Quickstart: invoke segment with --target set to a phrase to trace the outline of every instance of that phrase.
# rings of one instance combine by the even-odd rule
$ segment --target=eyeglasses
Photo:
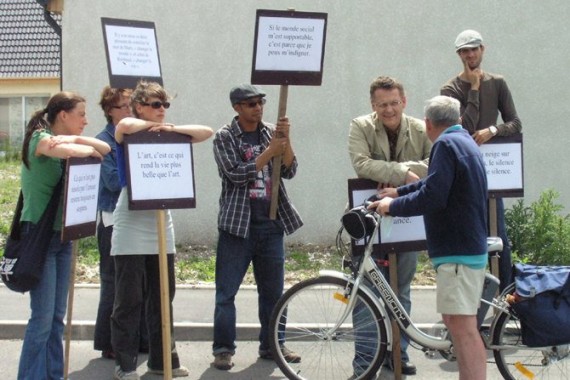
[[[155,102],[148,103],[144,102],[140,102],[141,105],[145,106],[149,106],[153,108],[154,109],[158,109],[162,107],[164,107],[164,109],[168,109],[170,106],[170,102],[166,102],[154,101]]]
[[[266,99],[264,98],[261,99],[257,101],[241,102],[238,104],[245,105],[250,108],[253,108],[257,106],[257,105],[262,106],[266,103]]]
[[[128,104],[123,104],[125,105],[116,106],[112,106],[112,108],[117,109],[119,109],[126,110],[130,108],[130,105]]]
[[[389,106],[394,108],[402,104],[402,101],[400,100],[394,100],[394,101],[382,103],[374,103],[374,106],[380,109],[384,110],[388,108]]]

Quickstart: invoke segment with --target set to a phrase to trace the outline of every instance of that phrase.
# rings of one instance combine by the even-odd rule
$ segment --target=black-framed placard
[[[427,249],[426,237],[424,224],[422,215],[414,217],[394,217],[392,225],[387,228],[381,228],[381,233],[373,248],[374,253],[402,252],[417,251]],[[378,182],[367,179],[348,179],[348,191],[349,207],[352,208],[363,204],[366,199],[377,193]],[[351,239],[351,247],[353,253],[360,254],[364,252],[364,244],[363,240],[357,241]]]
[[[485,162],[489,192],[489,197],[524,197],[524,176],[523,153],[523,142],[522,133],[510,136],[502,137],[497,136],[493,138],[488,142],[480,146],[481,151]]]
[[[327,13],[272,10],[258,9],[256,13],[252,71],[251,82],[255,84],[284,85],[321,85],[322,79],[326,36],[327,18]]]
[[[193,208],[196,206],[192,145],[190,136],[172,132],[158,132],[141,131],[134,134],[124,136],[125,155],[129,201],[129,210],[151,210]]]
[[[95,235],[96,230],[97,210],[98,193],[101,164],[101,160],[94,157],[79,158],[73,157],[66,160],[66,180],[64,190],[62,237],[63,241],[75,240],[86,237]]]
[[[110,84],[111,87],[120,88],[135,88],[138,82],[142,79],[163,84],[161,70],[158,45],[154,22],[118,19],[101,17]]]

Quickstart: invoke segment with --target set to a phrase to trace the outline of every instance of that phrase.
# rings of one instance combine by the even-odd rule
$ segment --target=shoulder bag
[[[41,278],[43,271],[48,248],[53,234],[53,225],[56,217],[59,204],[63,180],[63,175],[55,188],[47,207],[38,223],[34,225],[25,239],[21,239],[21,224],[20,222],[23,205],[23,195],[21,190],[20,193],[9,236],[7,238],[5,246],[4,255],[0,263],[0,275],[2,280],[7,287],[14,291],[23,293],[33,289],[37,286]]]

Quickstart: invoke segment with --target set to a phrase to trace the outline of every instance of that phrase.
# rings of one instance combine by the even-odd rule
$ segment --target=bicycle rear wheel
[[[273,312],[269,327],[269,339],[274,358],[283,373],[290,379],[325,379],[329,380],[354,378],[355,379],[368,379],[375,376],[386,355],[387,343],[387,335],[385,321],[369,296],[360,290],[356,293],[357,300],[353,310],[338,330],[331,333],[332,328],[336,325],[346,308],[345,291],[348,285],[347,280],[329,276],[324,276],[303,281],[290,288],[280,299]],[[282,352],[283,345],[302,356],[300,362],[288,363]]]
[[[528,347],[522,343],[521,328],[520,322],[516,316],[510,313],[501,313],[498,318],[493,331],[493,338],[492,345],[501,347],[493,350],[497,367],[504,378],[508,380],[549,379],[570,379],[570,345],[564,345],[536,348],[532,347]],[[553,326],[545,326],[545,328],[557,328]]]

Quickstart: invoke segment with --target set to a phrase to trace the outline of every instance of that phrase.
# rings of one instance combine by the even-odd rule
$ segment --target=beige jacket
[[[427,176],[427,168],[432,144],[427,136],[424,122],[418,119],[403,114],[396,149],[396,157],[391,159],[389,146],[388,137],[380,120],[376,116],[376,112],[353,119],[350,125],[348,145],[351,162],[359,178],[367,178],[383,184],[388,184],[393,187],[404,185],[407,171],[410,170],[421,178]]]

